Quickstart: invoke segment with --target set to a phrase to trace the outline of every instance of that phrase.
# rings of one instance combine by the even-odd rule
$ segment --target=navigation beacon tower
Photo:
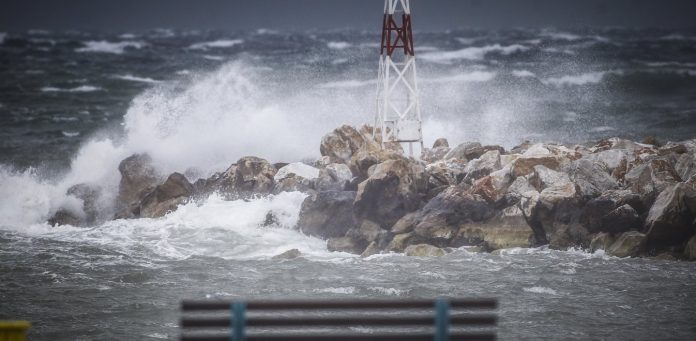
[[[377,139],[377,134],[381,134],[382,147],[387,142],[409,143],[409,154],[413,157],[413,143],[420,143],[421,151],[423,150],[420,107],[417,84],[415,56],[409,0],[385,0],[378,77],[377,100],[377,111],[373,133],[373,138]]]

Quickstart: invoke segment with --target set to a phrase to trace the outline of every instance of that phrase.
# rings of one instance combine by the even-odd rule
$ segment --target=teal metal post
[[[449,332],[449,302],[445,299],[440,298],[436,300],[435,305],[435,330],[436,328],[435,334],[434,341],[450,341]]]
[[[246,334],[245,333],[245,323],[246,325],[245,316],[246,304],[242,302],[234,302],[231,306],[232,327],[230,341],[245,341]]]

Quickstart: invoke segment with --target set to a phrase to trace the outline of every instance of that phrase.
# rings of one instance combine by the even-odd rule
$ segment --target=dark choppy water
[[[105,339],[165,339],[177,336],[178,303],[181,298],[228,297],[371,297],[496,296],[501,298],[501,339],[600,339],[695,340],[696,263],[668,262],[649,259],[618,259],[576,251],[512,250],[499,255],[479,255],[460,250],[439,259],[417,259],[394,255],[364,259],[325,251],[324,243],[292,231],[303,196],[295,193],[247,202],[225,202],[213,197],[200,207],[191,204],[162,219],[108,222],[92,228],[49,227],[42,223],[59,208],[77,204],[63,193],[69,186],[86,181],[102,185],[107,202],[118,184],[117,162],[135,152],[149,152],[163,172],[182,171],[204,174],[219,170],[243,155],[258,155],[274,161],[293,161],[318,155],[319,137],[342,122],[357,124],[372,120],[377,36],[371,32],[313,32],[282,34],[266,30],[238,33],[158,31],[128,33],[44,32],[10,32],[0,42],[0,318],[21,318],[33,320],[32,339],[72,340]],[[605,29],[568,31],[552,30],[462,31],[416,34],[426,142],[445,135],[453,143],[474,140],[511,146],[525,139],[582,143],[614,135],[637,138],[653,134],[664,140],[693,139],[696,123],[696,31]],[[295,247],[306,255],[303,259],[276,262],[269,257]],[[282,219],[276,228],[260,228],[269,209]]]

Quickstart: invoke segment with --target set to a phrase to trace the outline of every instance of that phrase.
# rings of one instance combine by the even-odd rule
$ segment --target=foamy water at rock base
[[[108,34],[84,32],[0,32],[0,103],[0,318],[32,320],[31,340],[174,339],[178,334],[178,302],[185,298],[392,297],[487,296],[500,297],[500,339],[577,339],[685,340],[696,338],[693,315],[696,304],[696,263],[652,258],[619,258],[587,248],[503,247],[491,254],[468,246],[443,245],[443,257],[411,257],[394,251],[365,257],[329,250],[326,240],[306,235],[308,223],[301,218],[304,202],[313,197],[306,187],[330,189],[341,181],[356,191],[351,172],[370,175],[368,167],[317,166],[323,136],[345,123],[358,127],[373,118],[378,37],[364,32],[318,33],[314,32],[278,33],[266,30],[239,33],[159,30]],[[616,139],[596,142],[614,136],[640,141],[651,135],[662,143],[696,138],[696,69],[693,31],[606,29],[567,30],[457,30],[445,33],[416,32],[426,145],[443,136],[453,148],[468,140],[509,150],[531,139],[518,154],[548,151],[569,157],[578,150],[604,163],[609,178],[621,164],[621,150],[630,149],[630,156],[648,159],[633,183],[664,189],[694,171],[688,162],[692,144],[656,146]],[[161,185],[171,172],[182,174],[159,193],[181,190],[198,193],[175,204],[175,210],[152,199],[138,198],[156,219],[123,206],[121,162],[133,154],[147,155],[154,185]],[[295,163],[252,189],[280,182],[291,173],[327,181],[284,181],[285,192],[263,187],[266,195],[227,196],[223,191],[206,191],[225,187],[225,174],[246,174],[230,165],[250,154],[268,160],[274,169]],[[519,190],[547,189],[553,183],[579,182],[564,165],[531,164]],[[476,182],[498,149],[469,158],[460,175],[442,174],[445,181]],[[620,222],[644,222],[649,212],[625,193],[600,198],[616,201]],[[60,212],[70,212],[78,226],[47,223]],[[563,149],[560,144],[535,145],[538,141],[585,145],[586,149]],[[508,152],[498,153],[497,163],[513,162]],[[590,226],[613,231],[614,225],[592,221]],[[689,197],[689,191],[680,187],[675,197]],[[77,184],[97,184],[98,192],[82,187]],[[396,218],[382,211],[379,216],[390,222]],[[593,187],[575,187],[578,194]],[[689,203],[678,212],[689,212]]]

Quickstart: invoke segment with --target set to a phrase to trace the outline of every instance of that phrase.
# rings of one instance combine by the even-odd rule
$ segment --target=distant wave
[[[438,52],[425,53],[420,56],[421,59],[434,62],[450,62],[456,60],[483,60],[488,53],[495,52],[507,55],[528,50],[530,48],[517,44],[506,46],[502,46],[498,44],[480,47],[470,47],[454,51]]]
[[[210,55],[204,55],[203,58],[206,59],[216,61],[220,61],[224,60],[224,57],[220,56]]]
[[[671,34],[661,37],[660,36],[660,40],[671,41],[696,41],[696,37],[692,36],[685,36],[681,34]]]
[[[119,38],[124,39],[132,39],[136,38],[136,35],[131,33],[126,33],[119,35]]]
[[[79,52],[107,53],[116,54],[123,54],[126,48],[140,49],[147,45],[145,42],[137,41],[107,42],[109,41],[88,41],[84,43],[85,47],[79,48],[74,51]]]
[[[574,41],[582,39],[582,36],[577,35],[575,34],[564,32],[545,32],[540,35],[546,37],[556,40]]]
[[[599,126],[590,129],[591,132],[604,132],[615,131],[616,129],[616,128],[609,126]]]
[[[318,85],[319,88],[330,89],[338,89],[357,88],[370,85],[374,85],[377,83],[376,80],[348,80],[344,81],[339,81],[323,83]]]
[[[481,39],[482,38],[467,38],[459,37],[455,39],[461,44],[464,45],[470,45]]]
[[[331,49],[337,50],[341,50],[346,49],[352,46],[350,43],[341,41],[340,42],[336,42],[332,41],[327,43],[327,47]]]
[[[523,78],[530,77],[536,77],[536,76],[533,72],[526,70],[513,70],[512,73],[515,77]]]
[[[673,67],[696,68],[696,63],[684,62],[677,62],[673,61],[665,62],[659,62],[641,61],[637,61],[637,62],[645,65],[651,67]]]
[[[220,40],[204,42],[194,44],[188,47],[189,49],[198,50],[207,50],[213,48],[229,48],[238,45],[242,44],[244,41],[240,39],[236,39],[232,40]]]
[[[279,31],[271,29],[264,28],[260,28],[256,30],[256,34],[261,35],[272,35],[279,34]]]
[[[486,82],[491,80],[496,76],[496,72],[480,71],[475,71],[468,73],[461,73],[456,75],[444,77],[434,78],[426,78],[421,81],[427,83],[438,83],[461,82]]]
[[[60,132],[66,137],[76,137],[80,135],[80,132],[62,131]]]
[[[161,83],[161,81],[157,80],[151,78],[134,76],[129,74],[125,75],[115,75],[114,78],[130,81],[138,82],[155,84],[157,83]]]
[[[1,32],[0,33],[0,45],[4,43],[5,38],[7,35],[7,33]]]
[[[607,72],[591,72],[578,75],[568,75],[560,77],[554,77],[543,80],[543,83],[552,85],[557,86],[580,85],[593,84],[600,83]]]
[[[93,86],[87,85],[82,85],[84,86],[80,86],[73,88],[68,88],[46,87],[42,87],[40,90],[43,92],[88,92],[103,91],[104,89],[100,87]]]

